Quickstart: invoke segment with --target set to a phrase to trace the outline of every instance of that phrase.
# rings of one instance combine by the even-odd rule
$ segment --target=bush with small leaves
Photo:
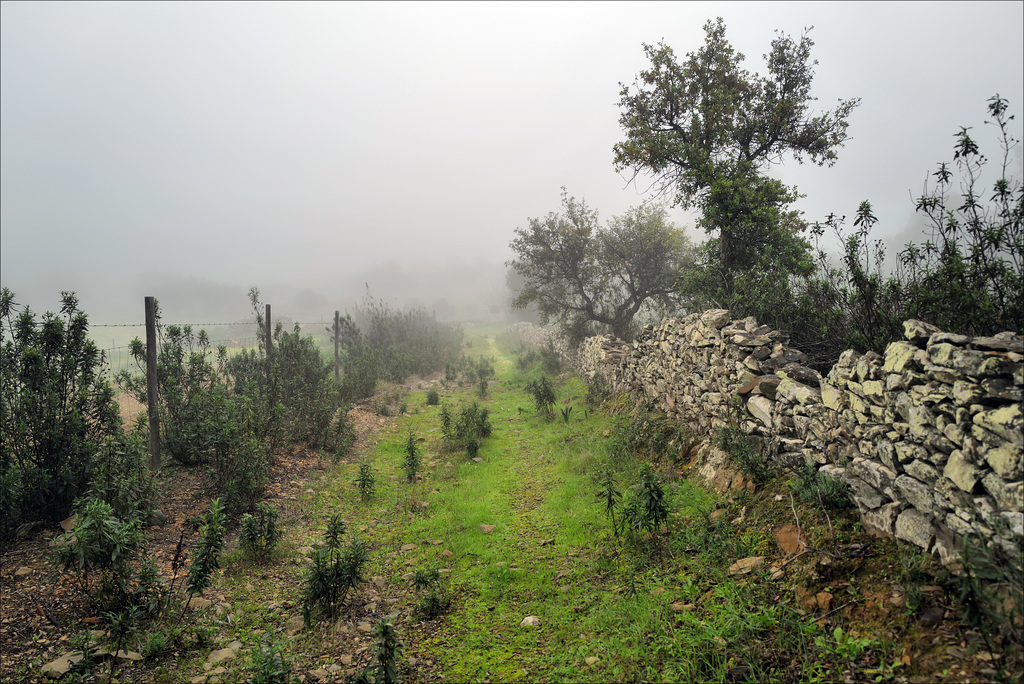
[[[277,522],[279,516],[276,508],[260,501],[254,514],[247,514],[242,517],[240,522],[239,543],[246,556],[253,562],[262,563],[270,558],[282,534]]]
[[[72,292],[62,292],[60,314],[46,313],[40,321],[27,306],[20,310],[10,290],[4,287],[0,293],[0,459],[0,536],[12,534],[21,522],[43,520],[56,522],[67,516],[75,500],[88,491],[98,462],[111,456],[109,440],[120,441],[121,419],[112,389],[101,373],[102,355],[90,338],[87,315],[78,309],[78,300]],[[139,491],[149,486],[139,482]]]
[[[431,388],[426,394],[426,405],[430,406],[434,406],[440,404],[440,396],[437,390]]]

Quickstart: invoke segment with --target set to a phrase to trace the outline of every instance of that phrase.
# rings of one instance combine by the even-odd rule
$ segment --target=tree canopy
[[[567,194],[563,187],[561,212],[551,212],[544,218],[529,218],[527,228],[517,228],[510,246],[516,257],[506,264],[519,275],[520,289],[513,302],[515,309],[536,305],[542,323],[558,322],[571,338],[579,339],[601,326],[623,339],[631,339],[636,315],[648,306],[672,307],[678,303],[675,281],[678,273],[692,257],[692,249],[684,233],[673,225],[663,207],[651,205],[631,208],[624,215],[612,218],[604,229],[598,225],[598,212]]]
[[[658,193],[671,194],[674,205],[702,210],[701,226],[714,236],[714,266],[723,272],[726,294],[731,293],[733,273],[754,266],[764,251],[800,250],[802,245],[786,239],[804,226],[785,208],[797,198],[796,190],[764,174],[767,169],[789,157],[800,163],[806,160],[819,165],[832,165],[847,135],[848,118],[860,99],[840,100],[836,108],[816,114],[811,110],[811,88],[816,62],[809,57],[813,43],[805,30],[798,42],[779,32],[766,56],[768,76],[754,75],[740,67],[744,57],[727,42],[722,18],[705,24],[706,43],[680,63],[669,45],[643,45],[652,66],[638,74],[632,87],[621,83],[620,122],[626,138],[614,146],[614,161],[617,171],[633,170],[633,181],[642,173],[652,173]]]

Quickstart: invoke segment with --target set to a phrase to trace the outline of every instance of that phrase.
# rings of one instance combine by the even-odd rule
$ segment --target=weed
[[[291,675],[292,668],[291,664],[285,655],[279,642],[268,637],[259,643],[253,653],[253,673],[248,681],[252,684],[286,684],[294,680]]]
[[[433,619],[447,612],[452,604],[452,600],[445,586],[442,585],[441,577],[438,571],[434,568],[427,570],[417,570],[413,579],[413,585],[420,598],[417,611],[421,616],[427,619]]]
[[[833,653],[850,663],[856,661],[866,650],[877,646],[879,642],[869,638],[854,638],[840,627],[834,627],[831,640],[824,635],[815,636],[814,644],[824,653]]]
[[[755,446],[750,438],[735,427],[720,427],[716,439],[716,445],[731,456],[732,460],[739,468],[742,474],[758,484],[765,484],[772,476],[772,471],[766,458]]]
[[[573,408],[572,406],[568,406],[560,409],[560,414],[563,420],[563,423],[568,424],[570,419]]]
[[[278,513],[277,508],[262,502],[257,505],[256,514],[245,514],[240,521],[239,542],[242,549],[246,556],[254,562],[259,563],[265,562],[272,554],[276,545],[282,536],[282,531],[277,527]]]
[[[376,639],[373,660],[363,673],[367,681],[371,681],[377,684],[397,684],[399,680],[399,666],[401,661],[404,645],[399,639],[393,624],[382,619],[375,627],[374,632]]]
[[[853,506],[847,484],[841,479],[824,473],[813,464],[809,463],[797,471],[797,478],[791,481],[791,487],[796,495],[802,500],[813,503],[818,503],[824,511],[848,509]]]

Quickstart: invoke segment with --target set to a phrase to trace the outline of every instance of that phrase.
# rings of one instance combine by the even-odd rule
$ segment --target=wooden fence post
[[[340,382],[340,361],[339,357],[340,317],[340,313],[337,309],[334,313],[334,348],[335,376],[336,382]]]
[[[272,334],[271,311],[271,304],[266,304],[265,318],[266,324],[265,335],[266,351],[268,363],[268,369],[272,354]]]
[[[160,467],[161,463],[158,406],[157,352],[155,301],[154,296],[145,296],[145,318],[147,345],[147,387],[149,430],[150,470],[155,473]]]

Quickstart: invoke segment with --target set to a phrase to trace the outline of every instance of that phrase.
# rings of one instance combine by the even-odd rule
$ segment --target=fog
[[[852,215],[862,200],[870,200],[891,253],[922,230],[911,200],[938,163],[952,159],[953,134],[970,125],[986,152],[996,152],[993,129],[983,124],[987,99],[997,92],[1009,101],[1018,138],[1024,94],[1024,3],[368,3],[4,3],[0,12],[0,271],[3,285],[36,310],[57,309],[60,290],[75,290],[94,323],[140,322],[144,295],[157,295],[167,320],[210,322],[247,316],[247,289],[256,285],[277,310],[297,320],[315,320],[358,305],[367,293],[394,306],[421,305],[443,316],[477,321],[501,318],[508,244],[516,227],[558,208],[561,185],[609,218],[651,198],[645,181],[631,185],[612,168],[612,146],[619,141],[619,88],[647,66],[641,44],[665,40],[681,57],[703,43],[702,24],[721,15],[747,69],[760,72],[776,28],[795,36],[813,24],[817,106],[827,110],[840,98],[863,98],[851,118],[850,137],[832,169],[789,163],[772,171],[807,195],[797,205],[813,223],[831,213]],[[674,208],[676,224],[692,227],[694,217]]]

